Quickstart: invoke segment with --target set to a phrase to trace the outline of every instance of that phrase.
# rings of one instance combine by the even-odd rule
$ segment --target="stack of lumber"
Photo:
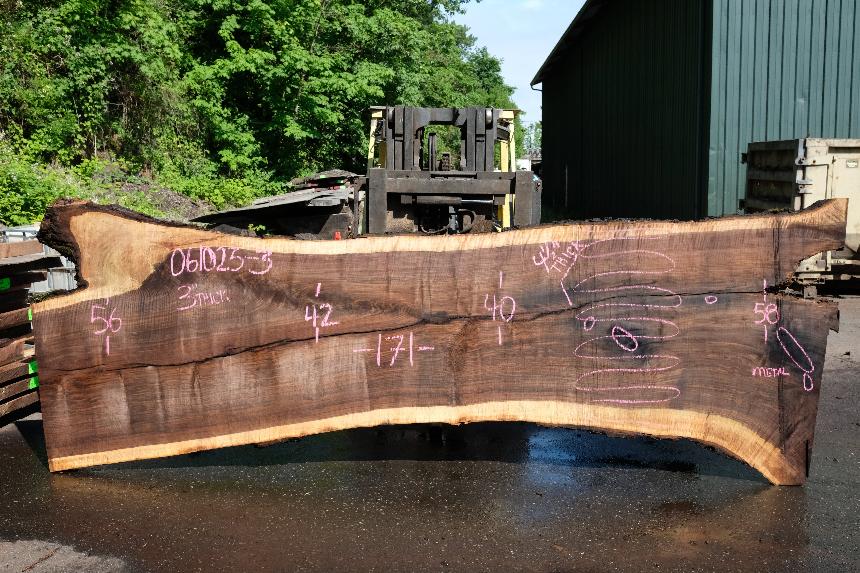
[[[382,424],[522,421],[701,441],[746,461],[775,484],[800,484],[807,477],[828,332],[839,324],[836,304],[805,300],[784,289],[799,261],[844,242],[847,200],[829,200],[798,213],[733,217],[698,222],[620,221],[551,225],[500,233],[453,236],[385,236],[342,241],[304,241],[236,236],[158,221],[116,208],[74,202],[58,203],[47,212],[38,238],[76,262],[81,289],[34,304],[33,310],[40,369],[42,408],[50,470],[55,471]]]
[[[11,243],[0,243],[0,425],[19,419],[38,410],[38,379],[31,324],[31,311],[27,303],[28,291],[31,284],[45,280],[48,268],[59,263],[59,258],[45,256],[42,245],[36,240]]]

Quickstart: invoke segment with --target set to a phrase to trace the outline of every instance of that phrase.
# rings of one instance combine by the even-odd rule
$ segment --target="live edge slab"
[[[236,236],[159,222],[117,208],[81,203],[57,203],[47,213],[39,238],[77,262],[81,289],[33,305],[34,328],[39,356],[42,407],[50,469],[56,471],[383,424],[519,421],[700,441],[742,459],[775,484],[802,484],[808,473],[828,330],[837,328],[837,306],[777,293],[802,258],[843,245],[847,201],[830,199],[799,213],[724,218],[697,222],[624,221],[550,225],[502,233],[436,237],[392,236],[336,241],[304,241]]]

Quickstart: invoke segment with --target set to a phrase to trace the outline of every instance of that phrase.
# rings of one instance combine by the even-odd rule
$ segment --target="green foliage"
[[[477,49],[467,29],[450,21],[450,15],[462,9],[464,0],[47,0],[26,2],[10,0],[0,14],[0,140],[15,157],[4,164],[4,188],[15,190],[0,203],[0,219],[7,221],[38,217],[49,198],[65,193],[91,193],[88,181],[108,163],[117,165],[125,178],[135,174],[218,207],[243,204],[260,195],[282,192],[288,179],[330,167],[362,171],[368,106],[385,104],[513,107],[512,90],[502,80],[499,61],[483,49]],[[57,189],[42,189],[50,181]]]
[[[171,216],[157,206],[140,190],[123,193],[118,199],[116,203],[126,208],[159,218],[168,218]]]
[[[0,223],[11,226],[28,224],[41,219],[47,206],[60,197],[79,197],[80,191],[74,178],[68,177],[63,171],[46,167],[30,162],[14,154],[8,149],[0,145]]]
[[[109,202],[153,216],[177,218],[175,214],[166,212],[158,207],[148,196],[139,190],[126,188],[130,177],[120,171],[116,176],[105,175],[105,169],[117,167],[99,160],[88,160],[71,169],[55,166],[41,165],[5,146],[0,144],[0,224],[11,226],[23,225],[42,220],[46,207],[59,198],[89,199],[98,202]]]

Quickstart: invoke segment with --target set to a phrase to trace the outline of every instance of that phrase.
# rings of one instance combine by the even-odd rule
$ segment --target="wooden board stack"
[[[799,213],[724,218],[699,222],[610,222],[552,225],[502,233],[442,237],[390,236],[341,241],[303,241],[241,237],[162,223],[117,208],[62,202],[48,210],[39,238],[76,261],[82,289],[34,305],[34,324],[40,356],[42,404],[50,468],[55,471],[380,424],[521,421],[698,440],[746,461],[775,484],[802,484],[808,471],[828,330],[837,326],[837,306],[777,292],[802,258],[841,246],[845,231],[846,200],[830,200]]]
[[[45,280],[48,267],[59,264],[59,257],[45,257],[42,246],[37,240],[11,243],[0,243],[0,426],[30,414],[38,410],[38,384],[37,365],[34,355],[31,325],[31,312],[27,304],[28,290],[33,283]]]

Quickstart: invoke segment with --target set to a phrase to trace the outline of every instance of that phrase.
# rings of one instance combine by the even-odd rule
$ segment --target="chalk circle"
[[[704,300],[706,304],[711,305],[715,304],[718,300],[717,296],[712,295],[708,295],[706,296],[705,296]]]
[[[584,319],[583,328],[586,331],[591,331],[594,327],[596,323],[596,321],[595,317],[591,316],[588,317]]]
[[[813,362],[809,355],[793,334],[784,327],[778,327],[776,333],[778,342],[786,356],[803,372],[803,387],[805,391],[810,392],[814,389],[814,383],[811,374],[815,369]],[[796,349],[800,351],[808,367],[803,366],[795,355],[788,349],[782,335],[786,335]]]
[[[638,347],[638,341],[634,335],[622,327],[615,325],[611,331],[611,339],[622,349],[629,352],[635,351]],[[632,342],[632,346],[625,345],[622,341],[626,339]]]

